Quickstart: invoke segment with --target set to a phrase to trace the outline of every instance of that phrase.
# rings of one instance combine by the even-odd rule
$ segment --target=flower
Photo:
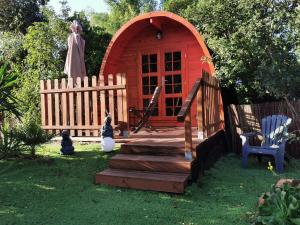
[[[273,167],[270,161],[268,163],[268,171],[269,169],[272,173],[273,171]]]

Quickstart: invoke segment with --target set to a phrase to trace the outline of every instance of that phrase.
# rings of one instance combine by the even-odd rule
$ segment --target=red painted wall
[[[154,50],[160,52],[162,57],[163,53],[168,50],[182,50],[182,67],[183,79],[182,83],[183,87],[183,100],[185,99],[197,78],[201,77],[201,73],[202,69],[212,72],[207,63],[203,62],[202,58],[205,54],[194,34],[184,25],[166,17],[155,17],[156,21],[161,25],[161,29],[163,33],[163,40],[157,40],[156,35],[158,28],[152,25],[149,19],[138,21],[129,26],[124,34],[119,36],[117,43],[111,43],[108,54],[105,59],[101,69],[105,78],[109,74],[126,73],[128,100],[128,107],[142,108],[141,101],[141,89],[140,78],[141,74],[140,69],[140,53],[147,52]],[[175,117],[171,119],[160,121],[153,121],[152,125],[165,126],[183,125],[177,122]],[[192,120],[194,125],[196,125],[196,109],[195,105],[192,109]]]

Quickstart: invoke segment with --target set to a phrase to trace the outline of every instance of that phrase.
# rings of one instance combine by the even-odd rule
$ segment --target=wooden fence
[[[86,76],[82,81],[80,77],[75,80],[71,78],[59,80],[41,80],[40,84],[41,106],[42,128],[52,133],[60,134],[62,130],[69,130],[72,136],[99,136],[99,130],[103,123],[106,113],[110,113],[112,118],[112,125],[116,125],[122,123],[126,126],[128,124],[127,109],[126,83],[125,74],[117,74],[114,77],[112,74],[108,76],[108,85],[105,84],[102,76],[98,81],[95,75],[90,79]]]
[[[239,137],[239,134],[247,132],[257,131],[261,131],[261,119],[266,116],[271,115],[280,114],[285,115],[292,118],[292,123],[289,128],[289,132],[295,131],[300,129],[300,99],[288,102],[286,101],[272,102],[259,104],[245,105],[230,105],[227,109],[229,120],[230,129],[231,137],[231,147],[233,151],[239,154],[241,153],[241,141]],[[300,158],[300,144],[298,141],[293,143],[288,143],[286,147],[286,151],[293,157]],[[259,140],[253,139],[251,144],[259,144]]]
[[[223,129],[224,129],[224,112],[221,94],[220,86],[219,81],[216,77],[212,76],[207,73],[204,73],[202,77],[202,101],[203,113],[202,111],[203,117],[203,125],[204,137],[209,137],[219,131]]]

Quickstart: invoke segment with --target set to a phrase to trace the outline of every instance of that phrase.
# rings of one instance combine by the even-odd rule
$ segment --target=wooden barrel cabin
[[[132,127],[138,120],[137,113],[147,108],[157,86],[161,86],[162,88],[157,104],[154,109],[150,118],[151,125],[158,127],[182,126],[182,123],[177,122],[176,117],[182,106],[184,99],[186,99],[196,80],[200,78],[203,70],[213,76],[214,74],[214,67],[211,61],[211,57],[203,39],[194,26],[186,20],[179,16],[169,12],[160,11],[147,13],[134,18],[121,27],[121,28],[113,37],[108,47],[101,66],[100,77],[103,77],[107,84],[109,74],[114,75],[120,73],[125,74],[126,78],[127,100],[127,104],[129,111],[129,122]],[[191,112],[192,124],[196,126],[196,104],[193,104]],[[114,83],[116,79],[114,76]]]
[[[202,38],[194,26],[184,19],[170,12],[153,12],[140,15],[127,22],[113,37],[107,49],[101,67],[99,77],[69,79],[42,80],[40,85],[41,101],[41,114],[42,128],[51,133],[60,134],[63,129],[69,130],[72,137],[93,136],[99,141],[99,130],[103,124],[105,116],[110,112],[112,119],[112,124],[119,127],[123,124],[124,131],[131,126],[136,130],[142,125],[147,125],[137,121],[146,121],[152,129],[143,129],[137,134],[130,133],[129,138],[125,135],[116,136],[122,142],[128,142],[121,145],[119,153],[109,159],[109,167],[96,175],[95,183],[131,188],[178,193],[183,193],[195,164],[194,160],[198,161],[196,151],[203,139],[210,138],[224,129],[224,118],[219,83],[214,74],[214,69],[209,52]]]

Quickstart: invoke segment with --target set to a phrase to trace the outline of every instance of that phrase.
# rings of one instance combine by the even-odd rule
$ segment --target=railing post
[[[197,97],[197,119],[198,135],[198,139],[203,140],[204,138],[203,121],[203,112],[202,97],[203,99],[202,88],[203,82],[201,82],[201,85],[199,89],[198,88]]]
[[[191,111],[189,110],[186,116],[184,121],[185,133],[185,159],[190,160],[194,159],[193,158],[192,153],[192,147],[193,149],[192,142],[192,135],[191,118]]]

